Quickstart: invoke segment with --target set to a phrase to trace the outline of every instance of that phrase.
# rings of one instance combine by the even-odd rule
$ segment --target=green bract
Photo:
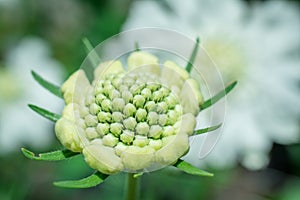
[[[187,71],[170,60],[159,66],[158,59],[150,53],[139,51],[129,55],[126,69],[119,60],[102,63],[94,70],[94,80],[90,84],[83,70],[79,70],[72,74],[61,88],[66,105],[62,113],[62,117],[56,122],[55,129],[57,137],[66,148],[74,152],[78,152],[83,154],[87,163],[93,168],[105,174],[113,174],[121,171],[134,172],[152,171],[173,164],[188,151],[189,147],[188,137],[192,134],[196,124],[196,117],[203,102],[198,83],[190,77]]]

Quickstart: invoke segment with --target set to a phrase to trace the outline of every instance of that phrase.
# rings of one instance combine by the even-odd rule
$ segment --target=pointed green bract
[[[237,84],[237,81],[234,81],[234,82],[228,85],[225,89],[221,91],[211,98],[207,100],[202,104],[201,109],[202,110],[203,110],[209,107],[217,102],[230,92]]]
[[[43,87],[53,94],[61,98],[62,98],[62,94],[59,86],[57,86],[51,83],[44,79],[38,74],[34,71],[32,70],[31,72],[34,79]]]
[[[135,51],[140,51],[139,45],[140,44],[136,41],[134,45],[135,49]]]
[[[198,36],[196,39],[196,43],[193,50],[186,67],[186,71],[190,73],[192,69],[194,61],[196,57],[198,51],[199,45],[200,40]]]
[[[135,178],[139,178],[140,177],[145,173],[142,172],[140,173],[133,174],[134,179]]]
[[[197,168],[197,167],[194,166],[180,159],[172,166],[174,166],[181,170],[182,171],[192,175],[203,176],[209,176],[209,177],[213,176],[213,174]]]
[[[213,131],[221,127],[222,126],[222,122],[221,124],[215,126],[209,127],[203,129],[195,130],[193,134],[193,135],[197,135]]]
[[[58,187],[71,188],[88,188],[93,187],[103,182],[108,176],[108,175],[100,173],[101,172],[95,172],[94,174],[90,175],[90,176],[79,180],[75,180],[63,181],[54,182],[54,185]]]
[[[93,67],[97,67],[101,61],[100,57],[98,55],[94,49],[93,45],[91,43],[87,38],[83,38],[82,41],[86,48],[86,53],[88,54],[92,54],[88,56]]]
[[[46,110],[35,105],[29,104],[28,106],[34,111],[38,113],[40,115],[54,122],[55,122],[62,117],[61,116],[61,115],[56,114]]]
[[[32,152],[24,148],[21,148],[22,153],[28,158],[31,159],[35,160],[50,161],[58,161],[66,159],[75,156],[80,154],[67,150],[59,150],[51,152],[43,153],[39,153],[41,154],[36,155]]]

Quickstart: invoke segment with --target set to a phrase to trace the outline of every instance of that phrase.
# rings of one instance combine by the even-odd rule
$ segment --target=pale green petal
[[[142,72],[151,72],[151,73],[159,75],[160,73],[160,68],[158,64],[158,58],[155,56],[149,53],[141,51],[137,51],[130,54],[130,55],[128,58],[128,69],[129,71],[133,70],[136,71],[138,70]]]
[[[100,139],[95,139],[90,145],[86,146],[83,150],[83,154],[87,163],[89,164],[89,166],[105,174],[114,174],[119,172],[124,169],[120,158],[115,153],[115,152],[114,148],[102,145],[102,143]]]
[[[121,158],[124,165],[125,170],[131,172],[137,171],[149,167],[152,163],[154,159],[154,154],[155,150],[152,148],[148,146],[142,147],[134,146],[130,146],[121,154]]]
[[[85,96],[90,87],[90,85],[89,81],[86,76],[84,71],[80,69],[73,73],[64,83],[61,88],[62,93],[66,104],[68,104],[72,102],[78,103],[78,104],[84,100],[84,98],[81,98]]]
[[[95,80],[99,79],[103,79],[107,74],[112,74],[112,73],[116,74],[124,72],[124,69],[121,62],[118,60],[114,61],[110,61],[104,62],[100,64],[99,65],[94,71],[94,78]]]
[[[155,157],[156,162],[162,165],[170,165],[174,163],[187,152],[189,148],[188,135],[183,133],[179,133],[176,135],[174,135],[166,137],[162,139],[163,145],[163,147],[156,152]]]
[[[194,131],[196,124],[196,118],[193,114],[189,113],[185,114],[181,117],[181,119],[179,131],[180,133],[184,133],[190,135],[192,135]]]
[[[73,122],[74,122],[79,119],[80,115],[79,110],[79,105],[75,103],[71,103],[67,104],[64,108],[62,113],[62,117],[67,119]]]
[[[199,87],[196,81],[195,80],[190,78],[186,80],[182,88],[181,95],[180,94],[181,102],[181,103],[183,107],[183,113],[191,113],[195,115],[199,114],[200,106],[203,102],[203,99],[199,89]]]
[[[68,149],[74,152],[81,152],[82,150],[82,145],[83,147],[86,142],[86,138],[79,136],[83,134],[81,131],[83,131],[82,129],[77,126],[76,125],[75,123],[63,117],[58,120],[55,125],[55,132],[57,137],[62,144]]]
[[[185,80],[189,78],[189,73],[183,68],[177,65],[175,62],[171,61],[166,61],[163,66],[161,74],[162,80],[167,83],[170,87],[172,86],[176,86],[180,88],[181,88]]]

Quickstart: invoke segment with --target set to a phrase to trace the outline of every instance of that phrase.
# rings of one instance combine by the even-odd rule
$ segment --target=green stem
[[[139,191],[138,192],[139,188],[139,178],[134,178],[134,174],[128,173],[127,182],[127,189],[126,200],[136,200],[138,199]]]

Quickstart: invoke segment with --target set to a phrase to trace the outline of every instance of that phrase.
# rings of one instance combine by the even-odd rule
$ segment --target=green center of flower
[[[83,119],[81,125],[85,132],[86,137],[91,141],[95,139],[102,139],[102,144],[106,146],[113,147],[117,145],[132,145],[142,147],[148,145],[157,150],[162,147],[162,139],[168,136],[175,135],[177,130],[176,127],[176,122],[179,121],[182,114],[182,108],[176,95],[170,89],[163,85],[159,77],[148,73],[136,73],[132,72],[128,74],[109,74],[103,79],[93,81],[94,89],[89,94],[85,101],[85,106],[81,108],[81,119]]]

